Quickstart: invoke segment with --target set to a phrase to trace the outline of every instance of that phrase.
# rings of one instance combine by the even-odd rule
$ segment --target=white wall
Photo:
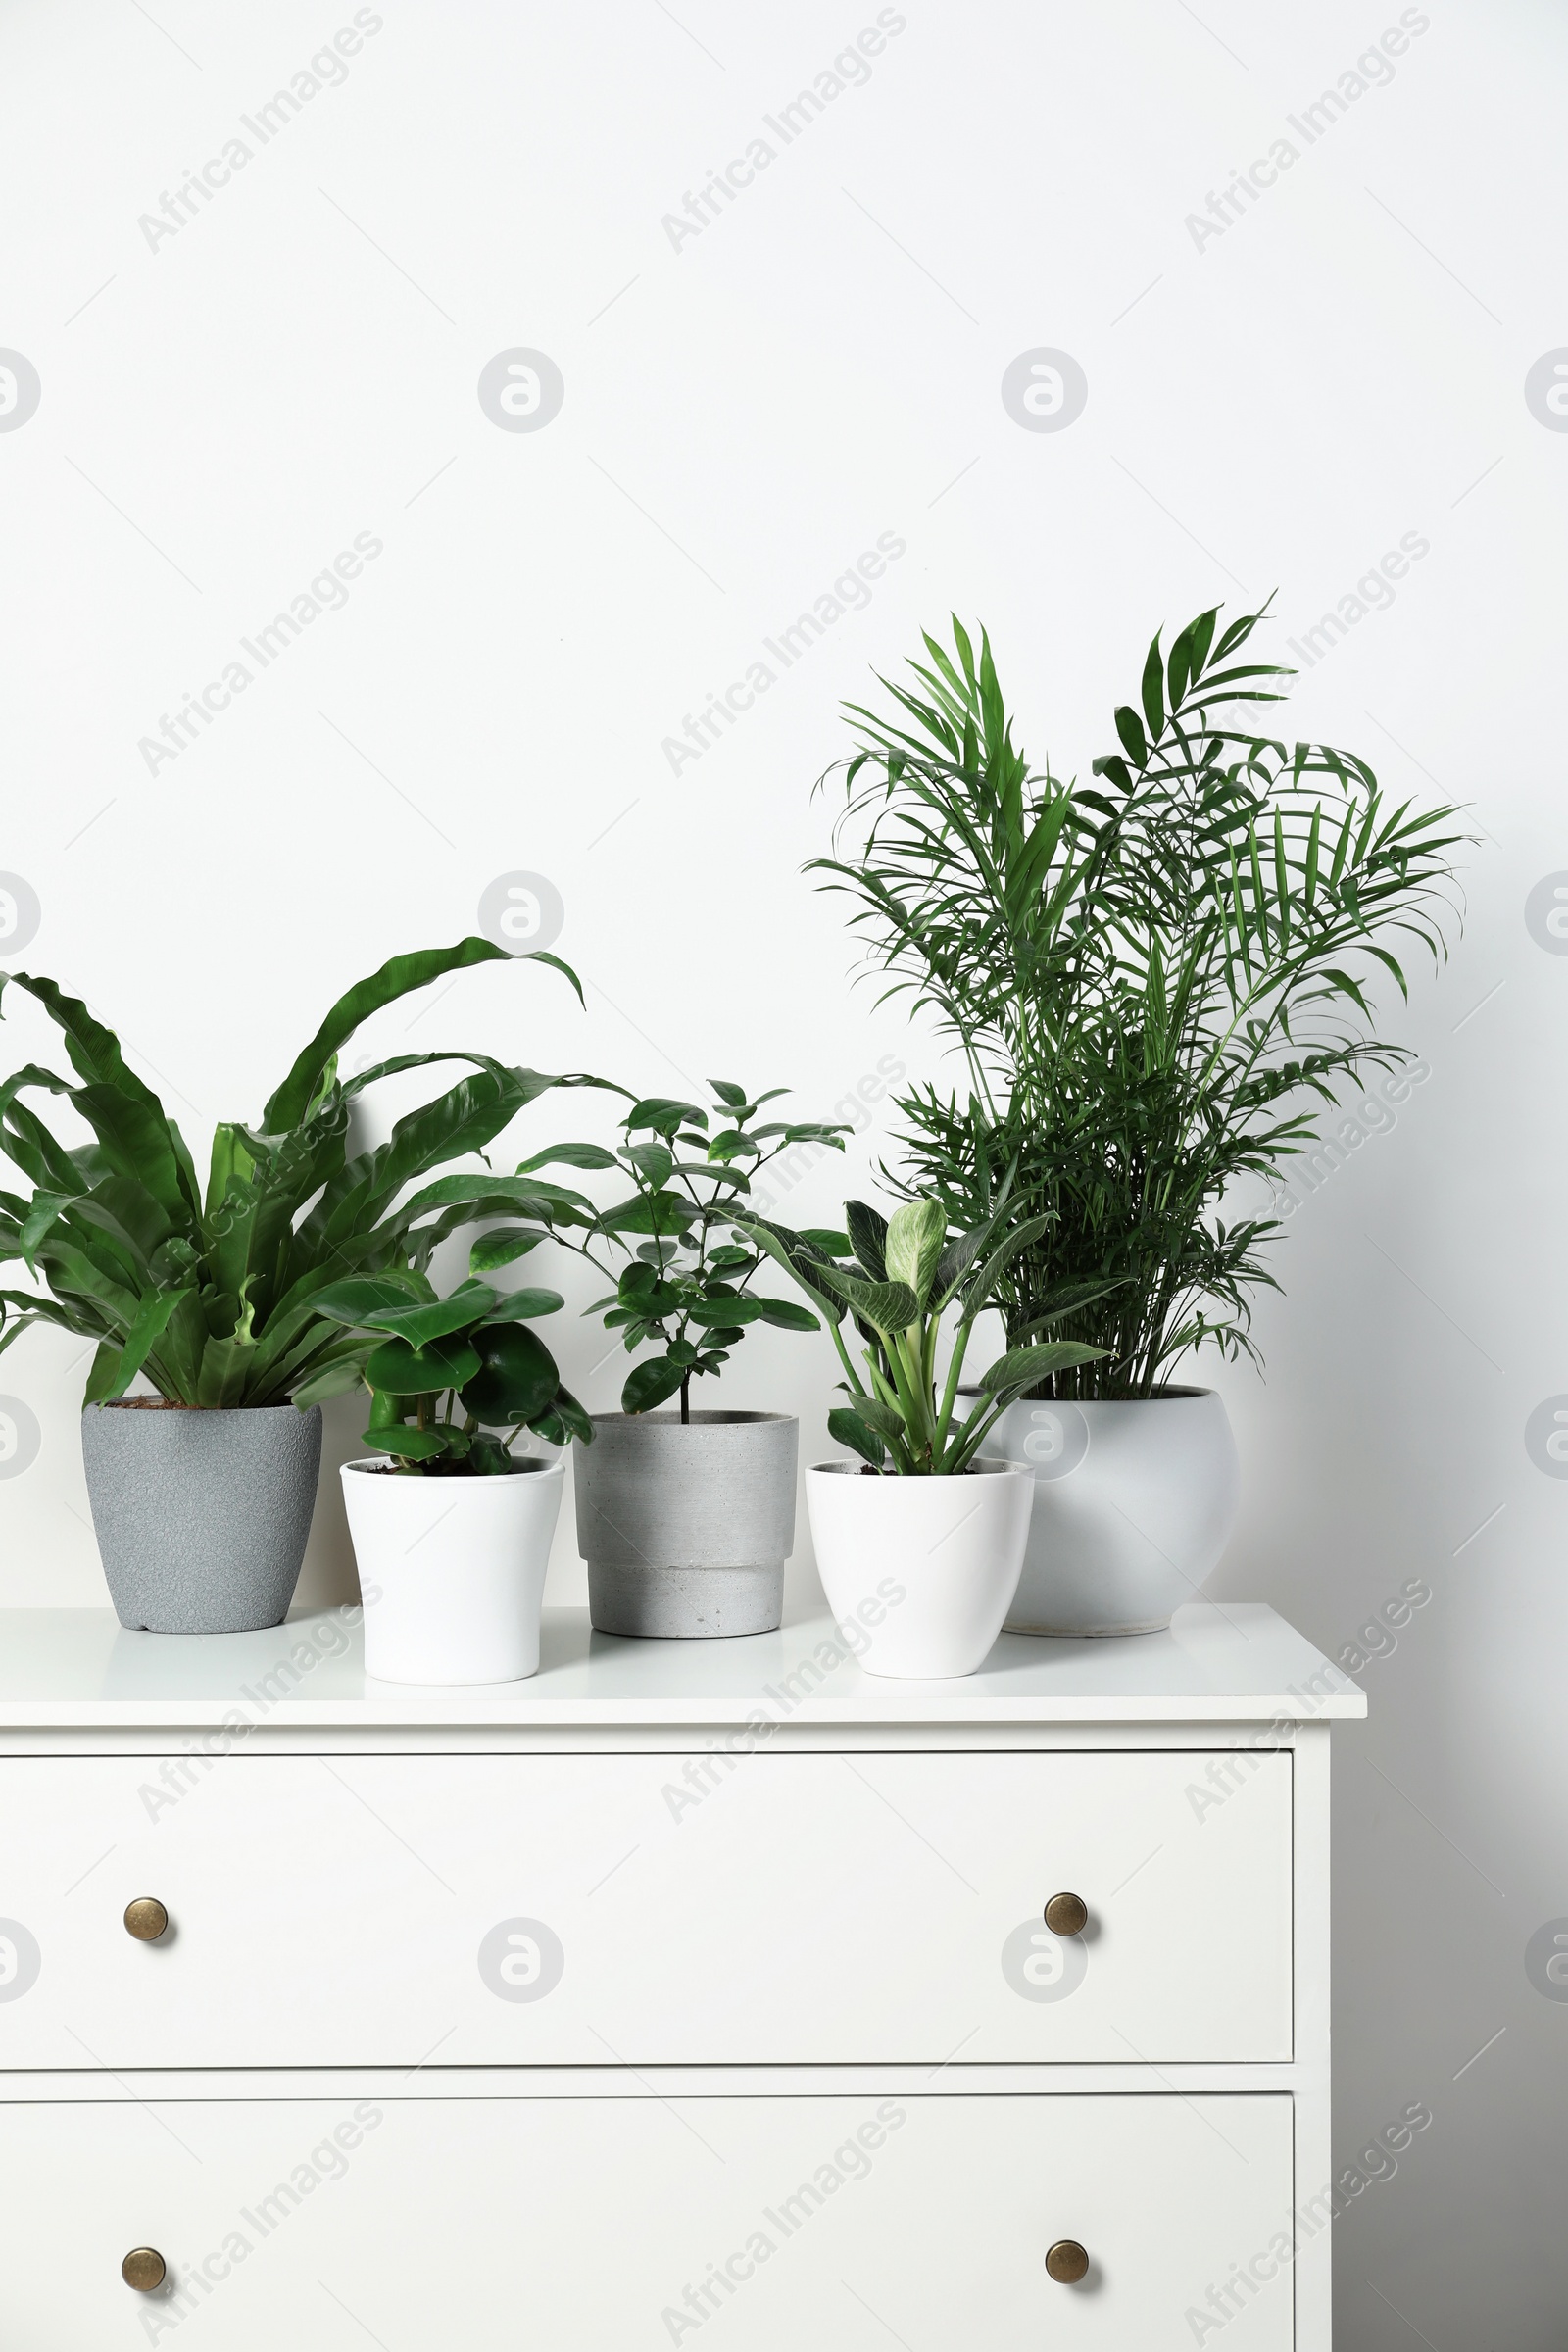
[[[495,967],[377,1023],[368,1049],[457,1043],[665,1091],[713,1074],[796,1086],[801,1115],[820,1116],[884,1059],[935,1066],[902,1012],[851,988],[842,913],[798,875],[828,835],[810,781],[843,745],[834,710],[953,610],[987,620],[1030,748],[1069,773],[1103,748],[1154,626],[1279,592],[1280,639],[1299,638],[1407,534],[1424,545],[1396,590],[1302,676],[1298,725],[1362,750],[1396,790],[1471,802],[1479,831],[1463,940],[1402,1022],[1430,1074],[1293,1214],[1258,1326],[1270,1371],[1221,1375],[1248,1466],[1245,1517],[1215,1590],[1271,1600],[1335,1653],[1412,1578],[1431,1592],[1363,1676],[1372,1715],[1339,1740],[1340,2141],[1348,2155],[1413,2098],[1436,2123],[1339,2226],[1341,2342],[1350,2350],[1561,2343],[1564,2006],[1529,1982],[1526,1943],[1567,1910],[1562,1478],[1525,1427],[1567,1385],[1560,1043],[1568,965],[1526,928],[1527,894],[1568,863],[1556,685],[1568,441],[1526,405],[1526,371],[1568,339],[1561,256],[1568,53],[1561,11],[1525,0],[1397,5],[926,0],[763,11],[718,0],[551,9],[378,0],[348,68],[264,141],[243,123],[357,20],[351,4],[10,0],[0,31],[7,269],[0,340],[37,369],[37,413],[0,434],[6,667],[0,865],[37,894],[37,934],[9,959],[57,976],[113,1021],[199,1143],[216,1115],[253,1114],[332,996],[388,954],[472,929],[486,885],[518,868],[555,883],[589,1012],[542,971]],[[103,1603],[74,1431],[83,1351],[39,1332],[0,1362],[0,1386],[37,1417],[37,1459],[0,1485],[4,1601]],[[726,1399],[797,1408],[816,1448],[828,1400],[827,1344],[763,1336],[736,1360]],[[1065,430],[1023,431],[999,396],[1004,368],[1039,346],[1077,360],[1089,400]],[[518,346],[550,355],[565,400],[542,430],[499,430],[475,396],[482,368]],[[887,533],[902,549],[873,591],[789,669],[761,649]],[[264,669],[239,648],[364,533],[380,545],[348,593]],[[674,770],[662,741],[760,658],[778,675],[723,741]],[[889,33],[870,70],[785,145],[769,118],[879,21]],[[760,135],[774,158],[701,232],[673,239],[662,219]],[[237,656],[253,678],[176,758],[138,748]],[[1221,232],[1193,226],[1211,196],[1283,138],[1298,152]],[[252,152],[172,233],[141,223],[237,135]],[[304,1594],[344,1593],[352,1575],[328,1477]],[[594,1406],[613,1403],[622,1367],[577,1323],[561,1351]],[[593,1124],[582,1098],[549,1101],[517,1124],[517,1152]],[[1370,84],[1309,142],[1290,118],[1357,78]],[[13,1003],[5,1066],[51,1047],[32,1006]],[[842,1190],[830,1169],[791,1195],[803,1222],[828,1217]],[[888,1132],[881,1107],[850,1155],[861,1187]],[[581,1591],[566,1529],[554,1592]],[[1355,62],[1401,24],[1393,67]]]

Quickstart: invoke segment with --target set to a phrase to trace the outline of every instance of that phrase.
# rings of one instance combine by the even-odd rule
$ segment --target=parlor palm
[[[851,707],[857,741],[832,855],[810,866],[858,903],[854,919],[888,993],[933,1011],[966,1066],[962,1090],[916,1087],[902,1099],[905,1190],[941,1199],[955,1226],[979,1224],[1009,1175],[1015,1215],[1046,1220],[998,1292],[1012,1348],[1045,1328],[1106,1352],[1053,1375],[1038,1395],[1149,1396],[1193,1348],[1250,1352],[1250,1295],[1274,1279],[1263,1253],[1278,1221],[1235,1204],[1242,1177],[1277,1182],[1344,1083],[1406,1056],[1376,1034],[1370,986],[1390,979],[1404,996],[1409,952],[1442,959],[1456,834],[1452,808],[1390,804],[1365,760],[1329,745],[1271,739],[1258,722],[1292,671],[1247,658],[1259,613],[1220,628],[1212,610],[1147,654],[1138,700],[1115,710],[1116,748],[1096,760],[1087,785],[1034,769],[1016,744],[990,649],[955,621],[953,654],[932,638],[890,713]]]

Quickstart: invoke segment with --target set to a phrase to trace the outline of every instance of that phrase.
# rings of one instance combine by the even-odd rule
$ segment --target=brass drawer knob
[[[1088,1923],[1088,1908],[1079,1894],[1069,1892],[1059,1892],[1051,1897],[1045,1906],[1044,1916],[1046,1925],[1055,1936],[1069,1936],[1079,1935]]]
[[[166,2265],[161,2253],[150,2247],[139,2247],[131,2250],[123,2259],[122,2273],[124,2281],[137,2292],[150,2293],[162,2285],[166,2277]]]
[[[1060,2240],[1052,2245],[1046,2256],[1046,2266],[1049,2276],[1056,2282],[1071,2284],[1079,2282],[1086,2276],[1089,2266],[1089,2257],[1085,2248],[1076,2240]]]
[[[145,1941],[157,1940],[165,1935],[170,1925],[169,1915],[163,1903],[152,1897],[134,1898],[125,1909],[122,1922],[128,1934],[134,1938]]]

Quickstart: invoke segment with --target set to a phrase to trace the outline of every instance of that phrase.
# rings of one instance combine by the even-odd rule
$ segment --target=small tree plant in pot
[[[765,1253],[732,1233],[757,1172],[801,1143],[842,1150],[847,1126],[761,1120],[757,1115],[785,1089],[752,1097],[736,1083],[714,1081],[713,1127],[702,1105],[654,1097],[633,1103],[622,1122],[624,1142],[616,1153],[587,1145],[559,1148],[523,1164],[520,1178],[558,1158],[576,1166],[620,1170],[634,1190],[599,1216],[598,1236],[629,1253],[616,1275],[586,1242],[576,1245],[615,1285],[596,1306],[630,1352],[654,1346],[625,1378],[620,1412],[594,1415],[595,1445],[575,1455],[577,1540],[588,1567],[592,1623],[602,1631],[634,1636],[711,1638],[770,1631],[781,1619],[784,1565],[794,1545],[798,1423],[790,1414],[694,1407],[693,1391],[719,1374],[750,1327],[816,1330],[817,1316],[797,1300],[761,1296],[751,1287]]]
[[[958,1088],[916,1087],[900,1099],[899,1189],[940,1199],[956,1225],[983,1219],[1009,1174],[1012,1217],[1051,1219],[1010,1262],[996,1295],[1011,1348],[1067,1306],[1060,1335],[1094,1344],[1094,1358],[1032,1383],[990,1441],[1036,1476],[1034,1523],[1013,1627],[1073,1635],[1153,1631],[1201,1590],[1229,1536],[1241,1488],[1237,1453],[1220,1396],[1176,1382],[1198,1350],[1250,1356],[1250,1300],[1259,1286],[1277,1287],[1268,1250],[1282,1227],[1260,1199],[1318,1139],[1343,1088],[1410,1057],[1378,1032],[1373,985],[1405,993],[1408,956],[1441,962],[1453,896],[1454,810],[1388,800],[1368,762],[1348,751],[1264,732],[1292,671],[1253,655],[1259,612],[1221,624],[1211,609],[1147,652],[1137,693],[1113,712],[1114,740],[1080,782],[1033,766],[1017,744],[989,643],[954,623],[951,649],[931,636],[887,710],[850,709],[856,742],[833,851],[813,868],[855,903],[854,924],[886,989],[931,1010],[963,1066]]]
[[[984,1373],[976,1401],[961,1400],[960,1381],[974,1325],[1018,1252],[1040,1237],[1047,1219],[1024,1220],[1001,1238],[1004,1207],[972,1231],[950,1241],[943,1204],[929,1198],[906,1202],[889,1223],[862,1202],[847,1205],[848,1238],[857,1255],[845,1264],[812,1237],[761,1220],[746,1225],[757,1244],[783,1266],[828,1316],[851,1402],[829,1414],[829,1432],[858,1458],[814,1465],[807,1471],[808,1504],[819,1575],[837,1620],[866,1629],[860,1664],[871,1673],[907,1678],[963,1676],[975,1671],[993,1646],[1019,1583],[1030,1523],[1033,1482],[1024,1467],[983,1457],[981,1449],[1013,1400],[1042,1379],[1092,1359],[1098,1351],[1078,1342],[1037,1342],[1010,1351]],[[938,1340],[950,1309],[955,1317],[949,1361],[939,1378]],[[863,1343],[858,1366],[844,1341],[846,1318]]]
[[[378,1679],[438,1685],[484,1684],[523,1679],[537,1671],[542,1594],[564,1474],[564,1461],[514,1455],[513,1446],[525,1429],[560,1446],[572,1437],[591,1444],[594,1425],[560,1379],[554,1358],[527,1322],[562,1307],[561,1294],[536,1287],[506,1294],[471,1276],[443,1299],[417,1271],[398,1271],[333,1285],[318,1300],[318,1311],[352,1329],[367,1352],[361,1375],[372,1400],[366,1440],[373,1457],[344,1464],[340,1475],[365,1595],[365,1670]]]
[[[180,1128],[126,1061],[115,1035],[48,978],[0,973],[0,985],[33,997],[62,1031],[77,1083],[31,1063],[0,1085],[0,1148],[31,1185],[26,1195],[0,1191],[0,1259],[20,1260],[42,1288],[0,1291],[0,1349],[40,1322],[97,1342],[86,1385],[82,1442],[90,1503],[111,1595],[124,1626],[172,1634],[238,1631],[281,1622],[295,1591],[315,1504],[321,1440],[319,1399],[358,1382],[362,1343],[320,1308],[320,1295],[343,1276],[424,1262],[442,1238],[486,1209],[482,1178],[451,1177],[409,1195],[409,1186],[490,1143],[527,1103],[564,1081],[466,1053],[398,1055],[344,1081],[336,1057],[368,1016],[449,972],[507,956],[489,941],[470,937],[453,947],[400,956],[342,996],[265,1107],[259,1124],[219,1123],[204,1191]],[[388,1075],[452,1060],[470,1065],[458,1084],[398,1121],[385,1145],[360,1153],[349,1150],[350,1112],[365,1091]],[[65,1100],[88,1140],[67,1143],[23,1098],[42,1092]],[[139,1375],[155,1395],[127,1395]]]

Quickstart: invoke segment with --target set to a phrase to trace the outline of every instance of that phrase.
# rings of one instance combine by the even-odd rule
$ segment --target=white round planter
[[[986,1455],[1028,1468],[1035,1486],[1026,1558],[1006,1630],[1037,1635],[1116,1636],[1163,1630],[1177,1607],[1197,1598],[1229,1540],[1240,1498],[1240,1463],[1223,1402],[1212,1391],[1174,1389],[1151,1398],[1068,1402],[1022,1400],[1009,1407],[986,1442]]]
[[[854,1641],[860,1664],[870,1674],[907,1679],[950,1678],[975,1673],[996,1642],[1017,1588],[1028,1533],[1033,1482],[1025,1471],[1008,1464],[984,1462],[956,1477],[866,1476],[853,1463],[821,1463],[806,1471],[808,1508],[819,1575],[834,1617],[843,1628],[859,1627],[865,1639]]]
[[[538,1669],[540,1615],[546,1571],[564,1480],[564,1462],[541,1463],[509,1476],[418,1478],[389,1473],[375,1460],[354,1460],[342,1466],[345,1504],[365,1596],[365,1672],[377,1680],[446,1686],[510,1682],[526,1678]]]

